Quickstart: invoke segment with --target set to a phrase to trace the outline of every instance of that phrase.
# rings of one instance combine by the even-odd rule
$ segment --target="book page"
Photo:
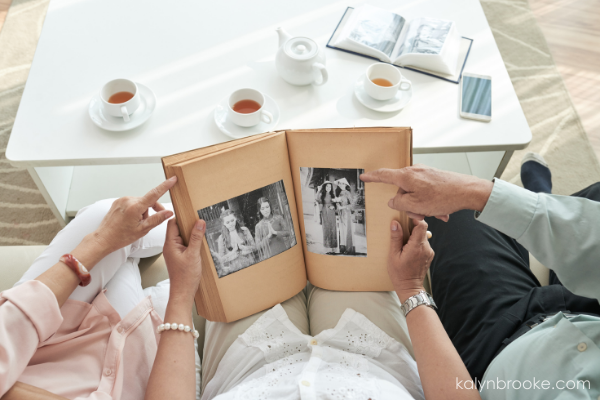
[[[399,57],[394,64],[404,68],[443,78],[452,82],[458,83],[461,77],[462,73],[464,67],[472,45],[472,39],[461,37],[449,46],[446,54],[449,60],[451,54],[454,54],[456,58],[456,64],[452,73],[448,73],[440,72],[440,69],[445,69],[444,60],[438,57],[424,54],[406,54]]]
[[[188,207],[195,215],[195,220],[202,217],[207,223],[206,238],[203,247],[203,268],[209,272],[203,275],[201,286],[213,287],[209,290],[198,290],[202,298],[196,301],[221,304],[225,317],[204,316],[211,320],[234,321],[271,307],[292,297],[306,286],[306,277],[296,203],[290,171],[286,137],[283,132],[261,140],[219,151],[185,163],[181,167],[190,203]]]
[[[344,129],[310,130],[287,131],[290,162],[293,177],[306,265],[309,281],[316,286],[331,290],[356,291],[381,291],[394,290],[387,272],[387,261],[390,242],[390,224],[393,219],[400,221],[407,241],[409,234],[409,221],[405,214],[391,209],[386,204],[396,194],[397,188],[392,185],[370,183],[366,184],[359,180],[360,173],[381,168],[401,168],[412,164],[412,132],[410,128],[350,128]]]
[[[429,18],[419,18],[411,21],[407,26],[397,53],[392,57],[394,64],[405,66],[412,65],[418,65],[419,67],[435,71],[442,74],[450,75],[454,73],[457,68],[459,57],[461,40],[455,25],[453,21],[442,20]]]
[[[418,18],[411,21],[408,27],[399,50],[399,54],[406,54],[410,53],[421,54],[440,54],[454,22],[450,21],[430,18]]]
[[[368,5],[364,5],[354,9],[348,8],[343,18],[330,41],[331,45],[351,51],[354,51],[377,58],[385,62],[391,62],[393,53],[398,46],[397,42],[404,28],[406,22],[404,18],[394,13]]]

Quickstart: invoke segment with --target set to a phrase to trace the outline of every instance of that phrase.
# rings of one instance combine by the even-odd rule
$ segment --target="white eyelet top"
[[[235,399],[373,399],[425,399],[415,361],[404,346],[389,336],[361,314],[351,309],[346,310],[335,328],[324,331],[314,337],[303,335],[289,319],[283,308],[279,304],[262,316],[243,334],[233,343],[221,361],[214,377],[205,388],[202,399],[210,399],[216,396],[218,400]]]

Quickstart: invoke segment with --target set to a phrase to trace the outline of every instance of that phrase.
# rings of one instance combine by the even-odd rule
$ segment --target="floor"
[[[546,38],[556,64],[562,76],[566,86],[596,154],[600,159],[600,91],[600,0],[529,0],[531,8]]]
[[[531,8],[545,36],[559,70],[582,121],[584,128],[597,155],[600,159],[600,100],[600,0],[529,0]],[[11,0],[0,0],[0,29],[2,28]]]

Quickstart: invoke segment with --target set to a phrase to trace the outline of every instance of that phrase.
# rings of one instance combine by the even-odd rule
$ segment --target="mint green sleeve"
[[[554,271],[565,287],[576,294],[600,300],[600,203],[579,197],[542,194],[537,194],[495,178],[493,191],[482,213],[476,213],[476,219],[515,239],[543,264]]]

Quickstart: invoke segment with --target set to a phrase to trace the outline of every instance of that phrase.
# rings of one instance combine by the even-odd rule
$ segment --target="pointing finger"
[[[150,207],[156,204],[161,196],[163,196],[168,190],[174,186],[177,181],[177,177],[174,176],[152,189],[146,194],[142,198],[141,204],[145,207]]]
[[[380,169],[364,173],[360,175],[360,179],[364,182],[372,182],[394,184],[399,186],[398,181],[401,170],[383,168]]]

